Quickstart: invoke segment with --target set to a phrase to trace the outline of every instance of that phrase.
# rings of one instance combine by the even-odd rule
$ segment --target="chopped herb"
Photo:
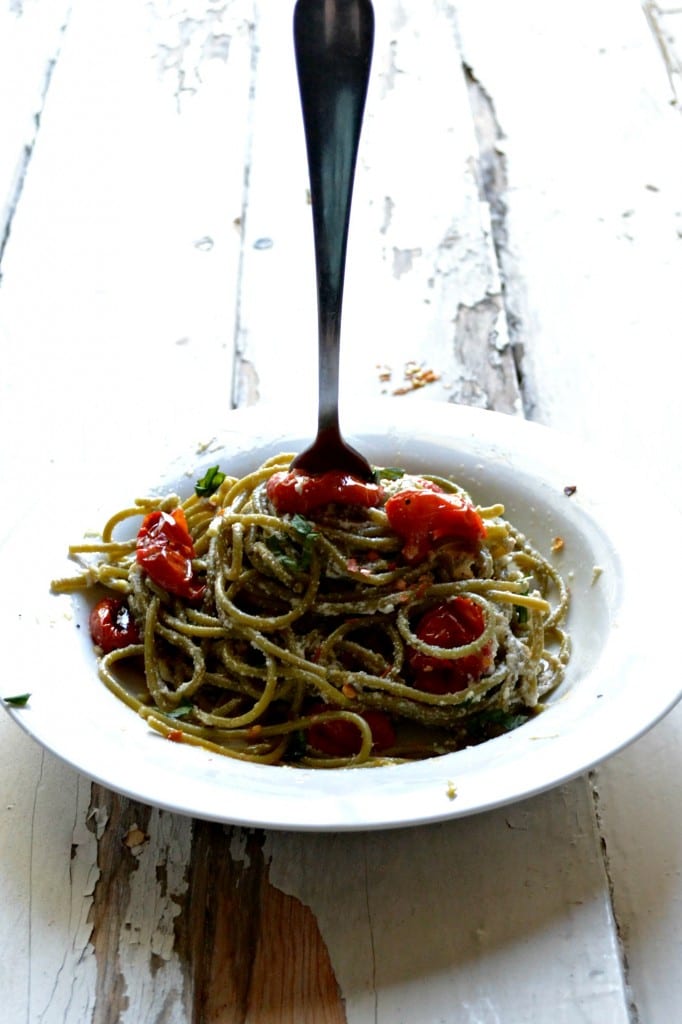
[[[216,492],[225,479],[225,473],[221,472],[218,465],[208,468],[203,477],[198,480],[195,485],[195,492],[198,497],[207,497]]]
[[[529,611],[527,606],[519,605],[514,605],[514,610],[516,614],[516,620],[519,625],[526,625],[529,620]],[[524,588],[520,591],[524,595],[529,595],[531,587],[530,580],[526,577]]]
[[[316,536],[315,532],[315,528],[313,524],[303,516],[298,513],[295,513],[292,518],[291,523],[297,533],[301,534],[303,537]]]
[[[291,519],[291,524],[302,543],[298,546],[295,538],[283,533],[276,533],[266,539],[265,544],[287,570],[294,573],[308,570],[310,568],[314,546],[319,535],[316,531],[313,523],[297,512]]]
[[[305,538],[300,560],[300,566],[301,570],[306,571],[310,568],[315,541],[318,535],[316,533],[312,533]]]
[[[180,719],[185,717],[188,715],[194,710],[194,706],[190,704],[184,704],[179,706],[175,709],[167,713],[167,717],[174,719]]]
[[[304,730],[297,730],[291,734],[287,749],[287,759],[292,762],[299,762],[306,755],[307,749],[307,744]]]
[[[528,716],[524,714],[513,713],[502,709],[494,709],[486,713],[489,724],[496,726],[505,732],[511,731],[516,728],[524,724],[528,721]]]
[[[375,467],[374,474],[376,482],[379,483],[381,479],[390,480],[398,480],[405,476],[406,471],[404,469],[396,467]]]
[[[29,700],[31,695],[32,694],[28,693],[18,695],[2,698],[3,702],[13,707],[25,707]]]
[[[514,607],[516,614],[516,620],[519,625],[524,625],[528,623],[529,615],[527,606],[519,605],[515,605]]]
[[[277,558],[284,568],[293,573],[307,571],[310,567],[315,541],[318,535],[312,533],[304,538],[302,547],[297,549],[295,545],[285,546],[285,542],[289,539],[284,535],[273,535],[267,538],[265,542],[266,546]]]
[[[481,742],[496,737],[513,730],[526,723],[529,719],[529,714],[511,712],[500,708],[493,708],[479,713],[472,717],[469,723],[469,731],[472,738],[477,742]]]
[[[286,540],[286,536],[282,534],[274,534],[266,538],[265,543],[266,547],[271,551],[288,571],[293,572],[298,571],[299,566],[299,562],[291,557],[284,546],[284,541]]]

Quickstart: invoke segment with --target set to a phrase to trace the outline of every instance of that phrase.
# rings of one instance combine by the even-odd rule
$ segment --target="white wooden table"
[[[682,710],[677,710],[637,743],[587,776],[527,802],[468,819],[412,830],[335,835],[256,832],[193,821],[128,801],[100,788],[38,748],[5,714],[0,715],[0,1017],[9,1024],[341,1024],[669,1024],[682,1018]],[[315,401],[315,311],[307,175],[291,45],[292,0],[4,0],[0,13],[0,419],[3,540],[28,510],[91,487],[101,473],[120,477],[122,496],[131,466],[154,473],[154,447],[162,439],[181,452],[217,430],[228,407],[288,397],[298,405]],[[356,401],[406,387],[405,403],[430,398],[487,406],[559,427],[631,461],[634,498],[638,464],[644,462],[671,501],[682,506],[679,358],[682,267],[682,143],[679,6],[623,0],[579,0],[562,6],[533,0],[376,0],[377,40],[355,191],[345,303],[342,394]],[[663,628],[675,672],[677,627],[643,593],[643,628]],[[434,370],[439,380],[409,391],[411,363]],[[655,516],[655,495],[643,504],[643,530]],[[2,677],[0,694],[26,688]]]

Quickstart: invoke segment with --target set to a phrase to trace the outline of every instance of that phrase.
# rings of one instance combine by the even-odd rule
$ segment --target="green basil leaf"
[[[180,705],[172,711],[166,713],[168,718],[179,719],[186,717],[188,715],[194,710],[194,706],[190,704],[183,705]]]
[[[294,572],[307,571],[310,567],[314,546],[319,535],[316,531],[314,524],[296,512],[290,521],[296,536],[285,534],[272,534],[264,541],[267,547],[289,571]]]
[[[525,713],[505,710],[500,708],[494,708],[477,713],[467,720],[465,727],[470,741],[478,743],[494,738],[511,731],[528,722],[533,715],[533,711]]]
[[[316,534],[308,536],[304,543],[300,559],[300,568],[305,571],[309,570],[312,560],[312,553],[313,553]]]
[[[520,605],[515,605],[514,607],[517,621],[519,625],[524,625],[528,623],[529,614],[528,613],[528,607]]]
[[[287,750],[287,760],[295,763],[300,761],[307,753],[307,744],[305,732],[302,730],[298,730],[291,734]]]
[[[526,723],[529,717],[528,715],[512,712],[501,709],[490,709],[490,710],[482,712],[477,717],[482,725],[494,727],[504,732],[510,731]]]
[[[493,720],[495,724],[506,732],[511,731],[528,722],[528,715],[509,713],[511,712],[500,712]]]
[[[374,475],[377,483],[379,483],[381,479],[390,480],[398,480],[405,476],[406,472],[404,469],[397,467],[376,467],[374,470]]]
[[[282,534],[274,534],[266,538],[265,543],[266,547],[273,553],[281,564],[290,572],[297,573],[302,567],[300,559],[294,558],[291,552],[285,548],[284,543],[288,538]]]
[[[297,533],[304,537],[316,536],[314,524],[298,513],[295,513],[292,518],[291,524]]]
[[[203,477],[198,480],[195,484],[195,494],[200,497],[207,497],[213,494],[219,487],[225,479],[225,473],[221,472],[218,465],[208,468]]]
[[[3,702],[13,707],[25,707],[29,700],[31,695],[30,693],[26,693],[18,695],[2,698]]]

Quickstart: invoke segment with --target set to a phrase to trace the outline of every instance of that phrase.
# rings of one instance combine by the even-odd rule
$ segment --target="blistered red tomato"
[[[400,491],[387,500],[385,508],[391,530],[405,541],[403,555],[408,562],[419,562],[425,558],[434,543],[446,539],[453,539],[472,549],[485,537],[485,528],[482,518],[470,502],[454,494],[429,489],[408,489]]]
[[[352,722],[342,719],[317,722],[307,729],[307,740],[310,746],[331,757],[349,757],[358,753],[361,749],[362,739],[360,731]],[[395,743],[395,731],[389,716],[380,710],[368,709],[358,712],[369,726],[373,737],[372,751],[376,752],[388,749]],[[308,713],[322,713],[335,710],[326,704],[318,703]]]
[[[139,631],[126,602],[119,598],[106,598],[97,603],[89,615],[89,628],[94,644],[101,648],[105,654],[139,642]]]
[[[382,490],[379,485],[363,481],[344,472],[332,471],[317,475],[311,475],[298,470],[276,472],[268,481],[266,490],[269,498],[279,513],[297,513],[305,515],[318,508],[332,503],[365,507],[373,507],[379,505],[382,499]]]
[[[136,554],[137,560],[153,581],[170,593],[195,601],[200,600],[205,588],[197,578],[191,561],[195,558],[195,551],[183,509],[178,507],[171,513],[158,510],[146,515],[137,537]]]
[[[455,659],[444,659],[412,650],[408,656],[408,663],[414,675],[414,686],[423,691],[436,694],[453,693],[464,689],[483,675],[491,666],[491,649],[488,643],[480,651]],[[470,644],[481,636],[485,628],[485,619],[480,606],[467,597],[457,597],[426,612],[414,631],[419,639],[435,647],[454,648]]]

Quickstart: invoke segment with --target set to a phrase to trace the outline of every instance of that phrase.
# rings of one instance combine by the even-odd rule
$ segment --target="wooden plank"
[[[518,412],[516,375],[501,299],[501,287],[492,246],[489,206],[475,171],[479,155],[467,87],[447,5],[431,4],[425,17],[423,6],[387,3],[377,7],[375,48],[354,192],[344,304],[341,361],[341,399],[349,405],[399,389],[422,395]],[[249,404],[257,400],[274,403],[286,399],[308,408],[314,420],[317,357],[312,229],[304,142],[290,38],[291,4],[278,4],[259,24],[259,73],[255,97],[254,130],[238,341],[242,370],[237,379],[236,401]],[[420,389],[413,367],[431,369],[438,379]],[[282,358],[272,358],[273,337],[283,349]]]
[[[629,479],[645,481],[653,466],[663,467],[650,487],[656,502],[682,504],[678,375],[665,369],[676,366],[679,282],[682,271],[680,216],[682,209],[682,130],[677,103],[673,4],[643,5],[666,25],[667,62],[662,65],[657,40],[642,31],[643,14],[636,3],[577,4],[563,20],[541,5],[529,5],[523,18],[503,4],[478,5],[463,1],[457,5],[460,32],[468,62],[495,100],[509,179],[507,220],[510,248],[506,285],[514,298],[526,343],[525,378],[535,417],[599,445],[616,460],[627,458]],[[595,772],[592,779],[618,932],[623,949],[632,1021],[674,1020],[682,997],[676,962],[680,924],[680,833],[672,808],[680,807],[681,719],[679,708],[648,736]],[[516,54],[523,54],[524,76],[514,73]]]
[[[681,834],[677,809],[682,798],[680,780],[682,769],[682,710],[678,707],[668,718],[634,746],[592,774],[612,894],[615,917],[624,952],[635,1021],[656,1021],[676,1012],[682,993],[682,983],[676,968],[682,910],[682,893],[680,887],[682,852]]]
[[[34,369],[27,340],[41,352],[40,374],[64,380],[59,395],[49,392],[38,411],[45,434],[56,421],[55,449],[62,464],[77,450],[85,467],[101,458],[115,468],[120,462],[120,438],[115,431],[82,431],[83,420],[105,382],[109,396],[140,395],[133,412],[142,436],[150,437],[150,449],[168,437],[171,450],[206,440],[229,401],[241,242],[240,231],[250,89],[252,4],[235,2],[223,11],[212,4],[167,11],[163,3],[142,6],[128,2],[111,7],[77,4],[50,91],[50,98],[4,261],[3,342],[9,359],[1,386],[23,379]],[[130,415],[124,397],[107,403],[106,418]],[[134,458],[144,462],[146,450],[137,447],[127,452],[128,474]],[[211,365],[210,385],[201,383],[201,369]],[[21,456],[7,451],[8,478],[12,479],[12,460]],[[75,372],[63,373],[64,360],[71,360]],[[92,371],[87,380],[77,369],[87,367]]]
[[[6,3],[0,10],[0,122],[3,134],[3,143],[0,152],[0,258],[8,237],[13,216],[22,191],[26,170],[33,150],[52,71],[59,54],[62,37],[68,20],[70,5],[67,0],[44,3],[26,2]]]
[[[196,822],[187,901],[181,920],[180,943],[187,942],[188,954],[186,962],[195,1018],[207,1024],[265,1024],[273,1019],[291,1024],[345,1024],[346,1017],[339,989],[316,921],[308,906],[270,883],[263,848],[264,834]],[[187,935],[182,932],[182,921],[187,925]]]
[[[348,366],[353,368],[346,387],[369,397],[410,387],[404,371],[416,363],[434,371],[440,380],[406,397],[425,396],[511,412],[520,410],[515,364],[512,357],[491,228],[491,213],[480,171],[480,139],[473,119],[468,86],[454,30],[453,7],[435,2],[427,8],[397,4],[378,8],[374,88],[368,98],[365,141],[357,187],[358,210],[354,256],[348,267],[349,300],[347,315]],[[376,367],[393,371],[390,382],[381,381]]]
[[[552,20],[530,4],[528,19],[517,19],[504,4],[491,3],[483,10],[466,0],[458,5],[457,17],[467,62],[493,97],[508,169],[507,226],[511,241],[505,280],[514,297],[527,351],[523,366],[528,402],[534,417],[579,436],[596,438],[616,456],[622,447],[623,410],[645,405],[651,435],[674,438],[671,401],[645,401],[661,387],[660,368],[669,361],[671,311],[680,265],[679,227],[681,138],[678,112],[670,103],[670,88],[653,40],[643,28],[643,15],[638,3],[579,5],[574,17]],[[649,431],[629,431],[632,454],[646,464]],[[513,54],[522,53],[527,75],[515,75]],[[493,19],[500,31],[490,34],[488,19]],[[533,46],[527,45],[531,12]],[[607,402],[600,382],[609,380]],[[646,335],[646,356],[638,360]]]
[[[616,943],[610,932],[609,908],[603,898],[603,865],[591,825],[590,796],[582,781],[533,800],[471,819],[422,829],[360,835],[308,837],[304,846],[294,836],[269,835],[270,879],[277,887],[294,893],[314,910],[344,994],[348,1024],[438,1021],[459,1024],[481,1021],[527,1022],[534,1021],[627,1022]]]
[[[74,6],[3,259],[0,320],[4,363],[0,379],[2,432],[24,443],[2,446],[2,480],[17,480],[31,461],[47,494],[77,493],[102,466],[123,485],[134,464],[146,466],[152,480],[154,455],[131,441],[132,420],[138,437],[150,438],[153,453],[166,435],[172,450],[206,439],[205,428],[221,401],[206,401],[220,376],[228,405],[240,246],[240,226],[250,88],[252,4],[182,5],[121,3],[112,7],[83,3]],[[125,1020],[150,1019],[153,1005],[163,1006],[167,1021],[184,1021],[184,978],[172,941],[189,853],[192,823],[95,792],[91,803],[89,782],[36,749],[3,715],[7,769],[3,777],[4,817],[16,821],[3,862],[10,914],[1,919],[2,991],[13,1020],[78,1021]],[[120,826],[126,817],[149,828],[139,849],[128,851]],[[20,509],[3,507],[1,535],[7,533]],[[196,385],[197,372],[209,359],[212,372]],[[40,438],[50,438],[41,456],[36,453]]]
[[[3,896],[3,912],[0,922],[0,989],[3,995],[3,1012],[10,1021],[89,1021],[94,1001],[94,973],[88,953],[90,930],[88,916],[97,875],[97,823],[87,817],[91,784],[34,744],[3,714],[0,721],[4,766],[0,781],[0,874]]]

